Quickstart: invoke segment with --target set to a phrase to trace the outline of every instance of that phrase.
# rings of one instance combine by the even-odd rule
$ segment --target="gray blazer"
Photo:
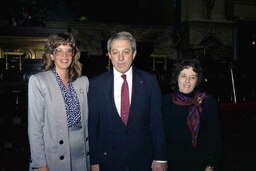
[[[52,71],[47,71],[45,72],[41,72],[30,76],[29,80],[28,89],[28,132],[31,156],[30,163],[30,170],[36,169],[39,167],[47,165],[50,171],[55,171],[59,170],[64,171],[71,171],[69,135],[67,124],[67,120],[64,100],[57,82]],[[78,96],[81,108],[82,123],[84,136],[83,141],[86,147],[80,150],[84,150],[84,157],[86,158],[87,166],[83,169],[88,171],[89,163],[88,131],[87,128],[88,112],[87,95],[89,84],[89,80],[85,75],[72,82]]]

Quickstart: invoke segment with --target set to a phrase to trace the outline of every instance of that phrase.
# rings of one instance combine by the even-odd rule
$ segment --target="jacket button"
[[[64,142],[65,141],[61,140],[60,139],[59,144],[63,144]]]
[[[60,156],[60,160],[63,160],[64,158],[64,156]]]

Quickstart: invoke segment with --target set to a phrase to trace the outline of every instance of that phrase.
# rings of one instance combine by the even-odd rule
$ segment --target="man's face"
[[[108,53],[110,59],[114,68],[119,72],[122,73],[124,73],[128,71],[132,64],[132,62],[135,57],[136,53],[136,50],[134,53],[132,50],[131,44],[129,40],[117,39],[116,39],[112,41],[111,46],[111,52]]]

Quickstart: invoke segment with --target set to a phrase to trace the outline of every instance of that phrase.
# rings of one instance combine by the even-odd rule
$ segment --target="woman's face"
[[[54,62],[56,71],[61,70],[65,70],[69,69],[70,66],[72,62],[74,54],[74,52],[71,46],[67,45],[61,45],[57,47],[53,52],[53,54],[51,54],[51,57]]]
[[[197,84],[198,78],[197,73],[193,71],[193,68],[191,67],[187,68],[186,68],[182,70],[181,70],[180,74],[178,76],[178,83],[179,91],[185,94],[191,93],[194,89]]]

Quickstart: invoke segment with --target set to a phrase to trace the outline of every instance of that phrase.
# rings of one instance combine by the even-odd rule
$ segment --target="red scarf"
[[[199,131],[200,119],[200,118],[202,111],[202,103],[204,98],[207,97],[206,93],[200,92],[196,92],[195,95],[194,99],[193,99],[178,92],[172,94],[172,99],[174,103],[175,104],[181,106],[190,106],[189,109],[189,113],[187,119],[187,124],[190,130],[192,137],[192,147],[195,148],[197,144],[197,139]]]

